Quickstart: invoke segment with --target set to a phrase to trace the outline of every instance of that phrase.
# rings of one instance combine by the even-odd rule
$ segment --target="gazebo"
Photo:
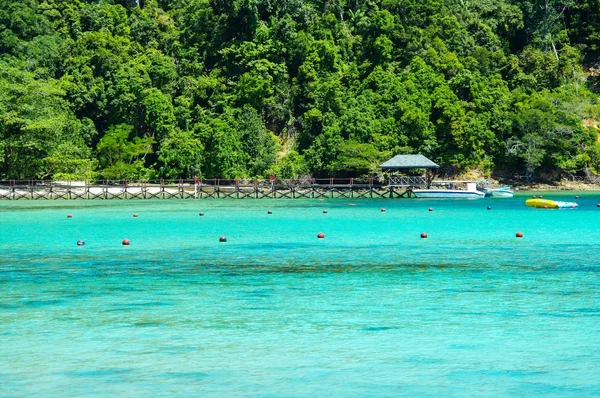
[[[401,187],[429,186],[434,175],[429,170],[439,168],[439,166],[431,160],[420,154],[413,154],[409,155],[396,155],[379,166],[385,171],[392,172],[396,172],[400,170],[421,169],[425,169],[425,174],[421,176],[410,176],[390,175],[388,185],[392,187],[396,186]]]

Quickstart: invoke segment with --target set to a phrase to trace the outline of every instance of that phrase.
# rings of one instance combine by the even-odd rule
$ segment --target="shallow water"
[[[204,395],[315,396],[550,395],[587,396],[600,394],[600,242],[600,194],[580,194],[578,210],[543,210],[524,207],[525,196],[467,201],[429,200],[331,200],[67,201],[0,201],[0,396],[77,396]],[[546,197],[574,201],[573,193]],[[120,245],[123,238],[132,240],[129,247]],[[84,239],[87,245],[78,248],[77,239]],[[228,237],[228,243],[218,243],[221,235]],[[325,233],[326,239],[316,239],[317,232]],[[517,231],[523,232],[524,239],[514,238]],[[419,239],[422,231],[430,238]]]

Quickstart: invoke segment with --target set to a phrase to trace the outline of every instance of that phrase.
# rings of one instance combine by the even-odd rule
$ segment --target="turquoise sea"
[[[216,396],[306,397],[331,396],[600,396],[600,207],[600,193],[544,194],[546,198],[578,201],[580,208],[573,210],[550,210],[526,208],[524,193],[512,199],[486,199],[467,201],[406,199],[246,200],[0,201],[0,397],[59,396],[63,397]],[[120,244],[127,237],[131,246]]]

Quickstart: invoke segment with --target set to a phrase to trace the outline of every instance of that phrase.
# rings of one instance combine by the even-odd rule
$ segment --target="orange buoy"
[[[135,212],[133,215],[134,218],[137,218],[138,216],[137,212],[136,214]]]
[[[385,208],[381,208],[381,212],[383,213],[387,211],[386,210]]]
[[[434,209],[430,207],[428,210],[430,212],[434,211],[432,210]]]
[[[70,212],[68,215],[67,213],[67,218],[72,218],[72,214]]]
[[[325,237],[324,233],[320,232],[317,234],[317,238],[322,239],[326,238]]]
[[[325,214],[328,212],[325,208],[323,211],[324,215]]]
[[[227,242],[227,237],[223,236],[220,236],[219,238],[219,242]]]
[[[517,238],[523,238],[523,233],[521,232],[517,232],[516,235]]]
[[[130,245],[130,240],[126,239],[123,239],[122,241],[122,245],[126,246]]]
[[[428,237],[427,233],[423,232],[424,233],[421,233],[420,237],[423,239],[427,239]]]

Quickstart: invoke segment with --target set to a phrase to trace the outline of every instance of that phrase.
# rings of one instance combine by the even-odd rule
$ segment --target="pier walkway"
[[[391,198],[411,196],[412,188],[424,185],[420,177],[405,177],[386,184],[378,183],[372,179],[356,180],[352,178],[346,178],[278,180],[225,180],[221,179],[163,180],[149,182],[105,181],[93,183],[81,181],[65,181],[19,180],[0,181],[0,200],[32,200],[83,199],[88,200],[133,199],[238,199],[285,198],[289,199],[306,198]]]

